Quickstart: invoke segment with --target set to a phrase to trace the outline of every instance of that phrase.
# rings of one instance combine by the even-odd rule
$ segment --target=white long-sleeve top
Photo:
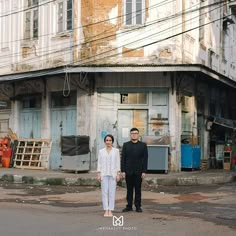
[[[116,178],[117,174],[120,170],[120,154],[118,149],[112,147],[112,148],[109,154],[105,148],[99,150],[97,167],[97,171],[100,172],[101,176],[113,176],[113,178]]]

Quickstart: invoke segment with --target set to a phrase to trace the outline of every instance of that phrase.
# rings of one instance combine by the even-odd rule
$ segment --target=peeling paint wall
[[[0,67],[0,74],[28,71],[55,67],[76,63],[82,65],[87,63],[91,64],[96,63],[103,64],[107,63],[116,64],[164,64],[199,63],[207,66],[236,81],[236,56],[235,39],[236,25],[229,22],[225,25],[222,17],[232,13],[231,19],[236,22],[235,12],[236,4],[229,7],[227,1],[207,7],[215,2],[211,0],[202,1],[194,0],[190,1],[184,0],[167,1],[155,0],[143,0],[142,13],[144,17],[144,24],[138,25],[125,25],[125,0],[104,0],[90,1],[74,0],[73,21],[73,30],[62,33],[57,33],[58,1],[54,1],[39,7],[39,37],[35,40],[24,40],[25,16],[24,11],[0,18],[0,30],[6,33],[0,37],[1,50]],[[1,13],[17,11],[17,9],[24,9],[24,0],[9,1],[9,6],[5,5],[7,1],[1,0]]]
[[[118,28],[121,23],[121,18],[119,17],[122,13],[121,8],[121,0],[98,0],[96,1],[82,1],[81,7],[82,11],[82,15],[81,20],[83,27],[83,35],[84,37],[83,42],[83,46],[81,50],[81,57],[82,63],[96,62],[100,58],[104,58],[104,52],[107,52],[106,57],[112,53],[116,53],[116,49],[114,48],[112,44],[116,37],[116,32]]]
[[[96,1],[96,3],[85,3],[87,11],[83,15],[83,25],[96,23],[96,25],[92,25],[83,28],[85,45],[82,50],[83,62],[96,63],[104,64],[105,63],[135,63],[139,64],[146,63],[172,63],[176,64],[183,63],[199,63],[207,66],[235,80],[235,67],[234,63],[236,59],[230,48],[233,49],[234,41],[233,36],[236,29],[235,25],[229,25],[227,30],[223,31],[223,20],[219,18],[231,13],[224,3],[212,5],[211,7],[206,7],[210,4],[216,3],[210,0],[203,1],[188,1],[178,0],[167,3],[160,1],[145,1],[145,25],[129,26],[124,25],[124,15],[124,5],[122,1]],[[106,21],[112,17],[116,17],[118,13],[118,21],[113,20]],[[91,36],[94,41],[89,40]],[[104,3],[103,7],[99,6]],[[94,18],[95,15],[100,17]],[[231,19],[235,19],[234,15]]]

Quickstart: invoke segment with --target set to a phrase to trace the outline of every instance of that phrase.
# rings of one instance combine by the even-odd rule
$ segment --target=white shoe
[[[104,216],[105,217],[109,217],[109,211],[105,211]]]

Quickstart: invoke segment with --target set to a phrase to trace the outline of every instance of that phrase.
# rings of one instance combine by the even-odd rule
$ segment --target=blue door
[[[20,129],[19,136],[22,138],[41,138],[41,110],[29,109],[25,109],[20,112]]]
[[[62,109],[52,109],[51,112],[51,129],[52,147],[50,159],[50,168],[53,169],[57,169],[61,167],[61,136],[76,135],[76,109],[74,108],[66,108]]]
[[[76,135],[76,92],[72,92],[70,96],[71,97],[64,97],[63,98],[62,93],[57,92],[52,94],[51,99],[51,132],[52,146],[50,158],[50,169],[58,169],[60,168],[62,163],[61,158],[61,136]]]
[[[19,127],[19,137],[24,138],[41,138],[41,95],[37,96],[30,95],[22,97],[21,102],[20,118]]]

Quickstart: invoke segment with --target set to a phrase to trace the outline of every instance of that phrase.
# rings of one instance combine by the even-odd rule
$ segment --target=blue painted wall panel
[[[19,137],[24,138],[41,138],[41,111],[39,110],[34,110],[31,109],[27,110],[22,110],[20,113],[20,126]]]
[[[50,168],[52,169],[56,169],[60,168],[62,162],[61,161],[61,136],[74,135],[76,135],[76,108],[59,108],[57,109],[51,109],[51,129],[52,147],[50,159]]]

